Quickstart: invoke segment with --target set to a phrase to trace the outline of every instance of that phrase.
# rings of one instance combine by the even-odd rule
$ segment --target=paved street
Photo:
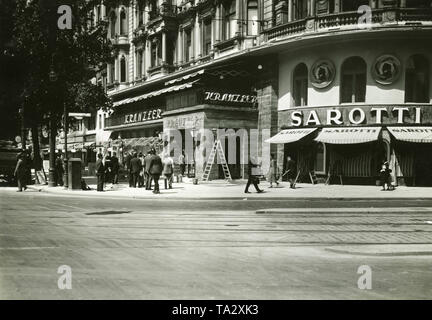
[[[279,299],[429,299],[432,295],[432,200],[300,200],[260,199],[244,200],[198,200],[164,199],[156,200],[54,195],[32,191],[20,194],[0,189],[0,299]],[[57,268],[65,264],[72,268],[72,290],[59,290]],[[357,268],[366,264],[372,268],[372,290],[359,290]]]

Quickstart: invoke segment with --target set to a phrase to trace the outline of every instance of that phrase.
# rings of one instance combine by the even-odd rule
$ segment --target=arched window
[[[409,58],[406,66],[405,81],[405,102],[420,103],[429,103],[429,62],[427,58],[421,55],[414,55]]]
[[[306,106],[308,103],[308,70],[307,66],[303,63],[299,64],[294,70],[293,77],[293,94],[294,106]]]
[[[257,0],[250,0],[248,1],[247,12],[247,34],[250,35],[254,35],[252,36],[258,35],[258,4]]]
[[[236,16],[236,2],[235,0],[231,0],[228,4],[224,6],[224,13],[223,22],[224,32],[224,39],[226,40],[231,38],[235,36],[236,31],[237,21],[235,20]]]
[[[125,56],[122,56],[121,60],[120,61],[120,82],[126,82],[126,61]]]
[[[110,17],[110,32],[111,38],[114,38],[116,34],[116,22],[117,18],[115,13],[113,12],[111,12]]]
[[[365,102],[366,94],[366,73],[367,67],[366,63],[362,58],[358,57],[351,57],[346,60],[343,64],[341,70],[341,103],[348,103]]]
[[[128,28],[127,25],[127,21],[126,12],[124,8],[123,8],[120,13],[120,34],[122,35],[126,35],[127,33]]]

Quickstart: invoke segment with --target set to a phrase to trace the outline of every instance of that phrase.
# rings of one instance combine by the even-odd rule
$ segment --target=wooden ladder
[[[225,179],[231,181],[232,179],[228,165],[225,156],[220,140],[216,140],[214,144],[211,151],[207,162],[204,171],[202,179],[204,181],[208,181],[210,174],[215,159],[216,151],[218,154],[220,159],[224,174]]]

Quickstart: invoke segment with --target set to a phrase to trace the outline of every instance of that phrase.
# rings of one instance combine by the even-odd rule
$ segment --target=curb
[[[412,251],[406,252],[408,251],[402,252],[404,251],[382,252],[368,252],[351,250],[345,249],[325,248],[326,251],[335,253],[344,254],[356,255],[371,256],[384,256],[388,257],[401,256],[428,256],[432,255],[432,251]]]

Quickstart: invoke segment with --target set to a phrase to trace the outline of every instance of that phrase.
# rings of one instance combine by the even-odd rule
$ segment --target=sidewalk
[[[86,182],[93,189],[88,191],[78,190],[67,190],[62,187],[51,188],[47,186],[34,185],[28,187],[37,191],[62,195],[74,195],[96,197],[118,197],[152,199],[255,199],[399,199],[403,198],[410,199],[432,199],[432,188],[416,187],[399,187],[392,191],[380,191],[380,187],[372,186],[355,186],[298,184],[296,189],[290,189],[288,181],[280,183],[279,187],[269,188],[268,182],[261,182],[260,188],[266,191],[261,194],[256,193],[252,185],[249,190],[253,193],[245,194],[244,191],[246,181],[242,180],[238,180],[231,182],[219,180],[207,182],[200,182],[197,186],[190,182],[174,183],[172,189],[165,190],[163,180],[160,184],[160,189],[161,193],[156,195],[149,191],[142,188],[129,188],[127,183],[121,183],[113,186],[109,184],[105,187],[105,192],[97,192],[93,177],[85,177]]]

